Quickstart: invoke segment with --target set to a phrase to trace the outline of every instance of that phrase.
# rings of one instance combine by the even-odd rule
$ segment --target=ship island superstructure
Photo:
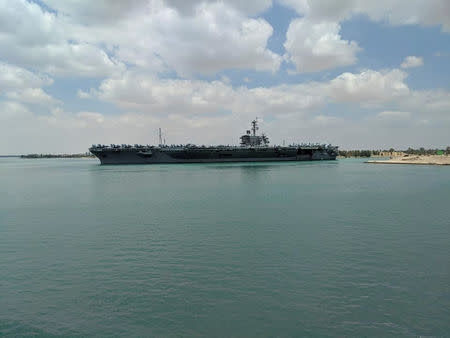
[[[239,146],[222,145],[214,146],[202,146],[190,144],[182,145],[167,145],[161,144],[157,146],[147,145],[128,145],[124,144],[120,145],[94,145],[88,150],[100,159],[101,164],[151,164],[174,163],[203,163],[226,162],[260,162],[283,161],[303,161],[326,160],[335,160],[338,153],[338,147],[330,144],[294,144],[286,146],[270,146],[268,137],[265,134],[257,135],[258,125],[258,120],[256,119],[251,122],[251,129],[246,131],[246,133],[240,137],[241,142]]]

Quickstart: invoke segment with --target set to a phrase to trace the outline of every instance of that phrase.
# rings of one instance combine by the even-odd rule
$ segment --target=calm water
[[[161,165],[149,166],[99,166],[97,160],[25,160],[0,158],[0,335],[205,336],[450,336],[450,167],[427,166],[371,165],[355,160],[313,163]]]

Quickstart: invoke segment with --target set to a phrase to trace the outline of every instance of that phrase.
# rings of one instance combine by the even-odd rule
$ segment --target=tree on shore
[[[410,155],[428,155],[445,154],[450,155],[450,146],[448,146],[444,149],[425,149],[423,146],[418,149],[414,149],[410,147],[406,150],[401,151]],[[339,156],[344,157],[368,157],[380,155],[381,151],[375,150],[339,150]],[[384,150],[381,152],[388,153],[392,153],[397,151],[393,147],[388,150]]]
[[[369,150],[350,150],[348,151],[344,150],[340,150],[339,153],[340,156],[345,157],[371,157],[373,153],[373,151]]]

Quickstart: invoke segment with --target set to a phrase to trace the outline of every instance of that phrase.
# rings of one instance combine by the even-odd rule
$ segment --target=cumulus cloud
[[[371,104],[381,104],[392,100],[399,97],[404,97],[409,94],[409,89],[404,81],[407,75],[404,71],[396,69],[388,71],[381,71],[367,70],[356,74],[347,72],[342,74],[330,81],[328,88],[331,97],[337,102],[356,102],[364,105]]]
[[[166,115],[172,113],[180,114],[185,116],[203,114],[214,114],[229,111],[238,113],[261,114],[282,114],[309,111],[313,110],[322,105],[325,97],[304,85],[290,86],[285,85],[271,88],[252,88],[242,87],[234,88],[228,83],[221,81],[210,82],[197,80],[161,79],[140,72],[130,71],[119,77],[104,80],[98,90],[97,95],[99,99],[113,103],[127,111],[135,111],[158,115]]]
[[[79,89],[77,92],[77,97],[79,97],[81,99],[90,99],[92,97],[90,93]]]
[[[400,95],[386,85],[394,79],[401,88],[401,70],[379,72],[372,70],[338,77],[330,81],[260,88],[233,87],[220,81],[212,85],[205,81],[153,79],[144,83],[147,77],[138,73],[127,73],[120,79],[106,79],[97,91],[92,91],[94,96],[118,105],[128,112],[111,115],[93,111],[67,112],[60,108],[51,110],[49,114],[34,114],[25,106],[16,102],[0,102],[0,153],[7,153],[10,149],[1,146],[15,144],[16,152],[85,152],[91,143],[157,143],[157,127],[162,127],[168,143],[235,144],[254,116],[264,117],[263,129],[275,144],[297,142],[330,142],[348,147],[387,147],[444,145],[448,140],[450,101],[450,92],[443,90],[417,91],[400,90]],[[339,109],[356,108],[364,117],[352,121],[339,116]],[[328,102],[337,105],[335,115],[325,115],[321,110]],[[383,110],[374,111],[363,107],[368,99],[373,103],[381,104]],[[355,90],[354,84],[362,81],[364,91]],[[179,98],[181,105],[170,105],[173,97]],[[30,137],[40,141],[32,144],[28,141]],[[367,93],[371,87],[375,93]],[[339,108],[340,102],[346,105]]]
[[[41,74],[36,74],[23,68],[10,64],[0,61],[0,92],[13,89],[35,88],[52,84],[53,80],[49,77],[45,75]]]
[[[52,105],[57,104],[62,102],[55,99],[40,88],[26,88],[19,91],[10,91],[5,94],[9,99],[13,99],[25,103],[37,105]]]
[[[281,119],[290,118],[295,120],[301,117],[314,116],[327,104],[350,104],[360,108],[361,112],[382,106],[396,108],[387,111],[405,111],[417,114],[431,114],[443,119],[446,112],[450,111],[450,101],[449,92],[444,90],[422,91],[411,91],[405,82],[407,74],[401,69],[383,70],[384,71],[366,70],[359,73],[344,73],[329,81],[269,87],[234,87],[223,81],[210,82],[198,80],[161,79],[137,72],[127,72],[121,77],[111,78],[103,81],[98,90],[92,90],[97,98],[115,104],[123,110],[138,112],[163,119],[169,116],[186,119],[195,118],[200,120],[228,113],[223,116],[239,116],[240,124],[256,116]],[[325,118],[315,122],[324,122]],[[330,118],[326,121],[335,121]]]
[[[14,1],[0,0],[0,46],[3,60],[58,76],[81,76],[102,77],[121,72],[126,68],[125,64],[136,65],[154,73],[165,71],[175,71],[182,76],[190,77],[197,73],[211,75],[226,69],[252,69],[260,71],[278,71],[282,58],[267,48],[267,43],[274,30],[268,22],[260,18],[249,17],[272,7],[272,0],[262,0],[246,2],[232,0],[226,1],[133,0],[125,2],[116,0],[82,1],[66,1],[44,0],[45,4],[57,13],[46,11],[36,3],[23,0]],[[444,0],[419,1],[407,2],[403,0],[370,2],[358,0],[331,1],[283,0],[284,3],[296,9],[303,17],[292,22],[287,33],[285,58],[294,64],[299,72],[313,72],[353,64],[360,49],[356,41],[349,41],[340,35],[340,22],[356,14],[364,13],[374,20],[386,20],[395,24],[441,24],[444,30],[449,29],[448,2]]]
[[[90,1],[68,0],[63,1],[55,0],[42,0],[46,5],[51,8],[58,11],[59,14],[67,16],[74,21],[89,24],[113,24],[118,21],[126,18],[140,11],[148,9],[151,10],[151,5],[157,1],[153,0],[129,0],[125,1],[121,0],[102,0]]]
[[[404,60],[401,65],[401,68],[413,68],[423,66],[424,62],[422,57],[412,56],[407,56]]]
[[[123,62],[141,67],[154,73],[165,71],[174,71],[186,78],[198,73],[210,75],[225,69],[252,69],[272,72],[278,70],[281,62],[281,57],[267,48],[267,42],[273,32],[271,25],[263,19],[247,17],[251,13],[257,13],[271,6],[271,0],[262,0],[251,3],[214,1],[201,1],[187,2],[154,0],[150,1],[133,0],[132,2],[111,1],[99,1],[94,3],[86,1],[59,1],[47,0],[46,5],[57,10],[59,15],[44,13],[59,29],[64,31],[65,41],[46,48],[46,60],[51,60],[53,67],[48,67],[46,71],[64,75],[64,69],[73,71],[83,76],[100,76],[112,71],[122,71],[124,67]],[[71,65],[58,65],[58,60],[72,60]],[[20,51],[12,50],[12,54],[24,57]],[[77,62],[84,59],[84,65]],[[34,54],[40,55],[38,49]]]
[[[12,65],[2,62],[0,62],[0,95],[5,95],[8,99],[12,99],[24,103],[43,105],[53,105],[60,102],[47,94],[41,87],[49,85],[53,83],[52,79],[45,75],[33,73],[23,68]]]
[[[105,76],[124,69],[124,65],[110,56],[97,46],[89,43],[76,42],[66,22],[61,18],[53,13],[45,12],[38,4],[24,0],[12,1],[0,0],[0,48],[2,52],[2,60],[29,68],[59,76],[67,76],[71,75],[92,77],[99,76]]]
[[[119,78],[110,78],[102,82],[98,91],[98,96],[100,99],[114,103],[121,108],[127,111],[136,111],[157,114],[164,114],[172,112],[185,112],[185,114],[202,113],[213,113],[228,105],[229,100],[234,96],[231,87],[220,81],[209,82],[205,81],[167,79],[163,80],[154,77],[149,74],[145,74],[138,72],[129,71]]]
[[[368,14],[371,19],[377,21],[383,21],[385,20],[394,25],[409,25],[413,24],[424,25],[441,25],[442,31],[446,32],[450,32],[450,18],[448,14],[450,11],[450,3],[446,0],[431,0],[425,1],[417,0],[413,1],[405,0],[395,0],[397,1],[384,0],[375,2],[359,0],[357,5],[356,12]]]
[[[225,1],[217,0],[132,0],[125,1],[121,0],[98,0],[94,2],[90,1],[68,0],[64,1],[54,0],[42,0],[46,5],[71,18],[74,20],[88,24],[109,24],[126,19],[141,12],[153,13],[164,7],[169,7],[176,10],[183,15],[193,15],[197,9],[199,5],[205,4],[225,3],[246,15],[255,15],[264,11],[272,6],[272,0],[255,0],[251,1],[229,0]]]
[[[371,20],[378,21],[386,21],[395,25],[408,25],[412,24],[429,25],[441,25],[443,32],[450,32],[450,2],[446,0],[380,0],[376,1],[356,0],[342,0],[338,1],[328,0],[281,0],[282,3],[295,9],[300,14],[313,20],[323,20],[340,21],[348,19],[353,15],[366,14]]]
[[[114,104],[125,111],[132,111],[160,118],[176,117],[185,119],[189,126],[188,118],[195,118],[197,122],[215,116],[239,116],[239,123],[244,124],[255,116],[282,119],[290,118],[294,120],[318,114],[328,104],[336,105],[349,104],[359,108],[362,114],[376,107],[390,107],[391,110],[418,112],[419,107],[426,107],[427,113],[442,117],[450,102],[447,91],[432,91],[428,93],[421,91],[411,91],[405,82],[407,74],[400,69],[384,70],[384,71],[367,70],[357,73],[344,73],[329,81],[267,87],[234,87],[228,83],[221,81],[212,82],[196,80],[162,79],[134,71],[125,72],[122,77],[117,77],[104,80],[98,89],[90,89],[91,96]],[[316,124],[336,121],[329,117],[316,120]]]
[[[288,29],[284,46],[286,50],[286,58],[294,63],[298,72],[315,72],[327,69],[350,65],[355,63],[357,59],[356,54],[360,49],[358,45],[355,41],[351,41],[343,40],[339,34],[340,26],[337,22],[323,21],[317,22],[302,18],[293,20],[290,24]]]
[[[226,3],[232,7],[247,15],[255,15],[264,11],[272,6],[272,0],[254,0],[250,1],[232,0],[227,0]],[[189,1],[183,0],[166,0],[165,3],[171,7],[175,8],[179,11],[184,14],[192,14],[195,10],[199,4],[206,3],[213,3],[222,2],[224,1],[210,0],[193,0]]]
[[[282,3],[294,9],[303,17],[292,21],[287,32],[285,45],[286,53],[285,58],[294,64],[298,72],[315,72],[353,64],[357,61],[357,53],[360,49],[356,41],[348,41],[340,36],[340,22],[349,19],[354,15],[366,14],[372,21],[384,21],[397,25],[413,24],[430,25],[441,25],[443,31],[450,32],[450,2],[446,0],[415,1],[405,0],[383,0],[377,1],[355,0],[343,0],[339,1],[327,0],[281,0]]]
[[[32,116],[32,112],[24,105],[20,103],[12,101],[0,101],[0,119],[2,122],[2,126],[8,125],[12,122],[17,121],[21,121],[28,118]],[[6,132],[7,128],[3,131]]]
[[[403,100],[399,101],[399,106],[403,109],[416,112],[422,116],[429,116],[434,118],[450,120],[450,91],[442,89],[436,89],[432,90],[423,90],[413,91]]]
[[[193,16],[184,16],[173,10],[164,8],[153,14],[151,18],[145,16],[135,22],[127,25],[126,34],[119,33],[115,36],[117,47],[116,53],[119,58],[133,64],[150,69],[164,68],[168,70],[173,70],[184,76],[190,76],[197,73],[210,75],[225,69],[253,69],[261,71],[277,71],[281,62],[281,57],[275,53],[267,49],[267,42],[274,31],[268,22],[262,19],[256,19],[248,18],[224,3],[200,4]],[[134,37],[130,40],[130,35]]]
[[[164,61],[179,73],[183,75],[196,72],[206,74],[213,74],[224,69],[253,69],[263,71],[277,71],[281,62],[281,57],[275,53],[267,49],[267,41],[274,31],[269,23],[262,19],[250,19],[243,16],[239,13],[223,4],[223,3],[211,5],[202,5],[193,17],[182,17],[174,14],[169,20],[165,20],[165,24],[158,27],[157,31],[161,39],[171,37],[172,44],[162,44],[157,51]],[[173,45],[177,45],[177,53],[173,53]]]
[[[91,89],[89,94],[83,92],[82,96],[88,95],[114,104],[126,111],[134,111],[163,116],[173,113],[184,115],[213,114],[225,111],[250,114],[265,114],[277,116],[289,114],[300,114],[314,111],[328,103],[352,103],[364,106],[376,106],[410,96],[410,90],[404,81],[407,75],[404,71],[397,69],[383,71],[367,70],[357,73],[344,73],[329,81],[290,85],[282,85],[271,87],[257,87],[253,88],[241,87],[236,88],[224,81],[185,80],[175,79],[161,79],[141,72],[133,71],[126,72],[120,77],[115,77],[104,80],[98,89]]]

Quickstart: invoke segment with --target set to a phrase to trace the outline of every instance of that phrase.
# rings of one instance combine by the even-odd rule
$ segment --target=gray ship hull
[[[91,148],[90,150],[100,161],[102,165],[113,164],[158,164],[181,163],[219,163],[242,162],[261,162],[284,161],[303,161],[326,160],[335,160],[337,152],[333,150],[324,148],[282,147],[248,148],[237,147],[223,148],[162,148],[158,147],[140,148],[111,148],[95,149]]]

